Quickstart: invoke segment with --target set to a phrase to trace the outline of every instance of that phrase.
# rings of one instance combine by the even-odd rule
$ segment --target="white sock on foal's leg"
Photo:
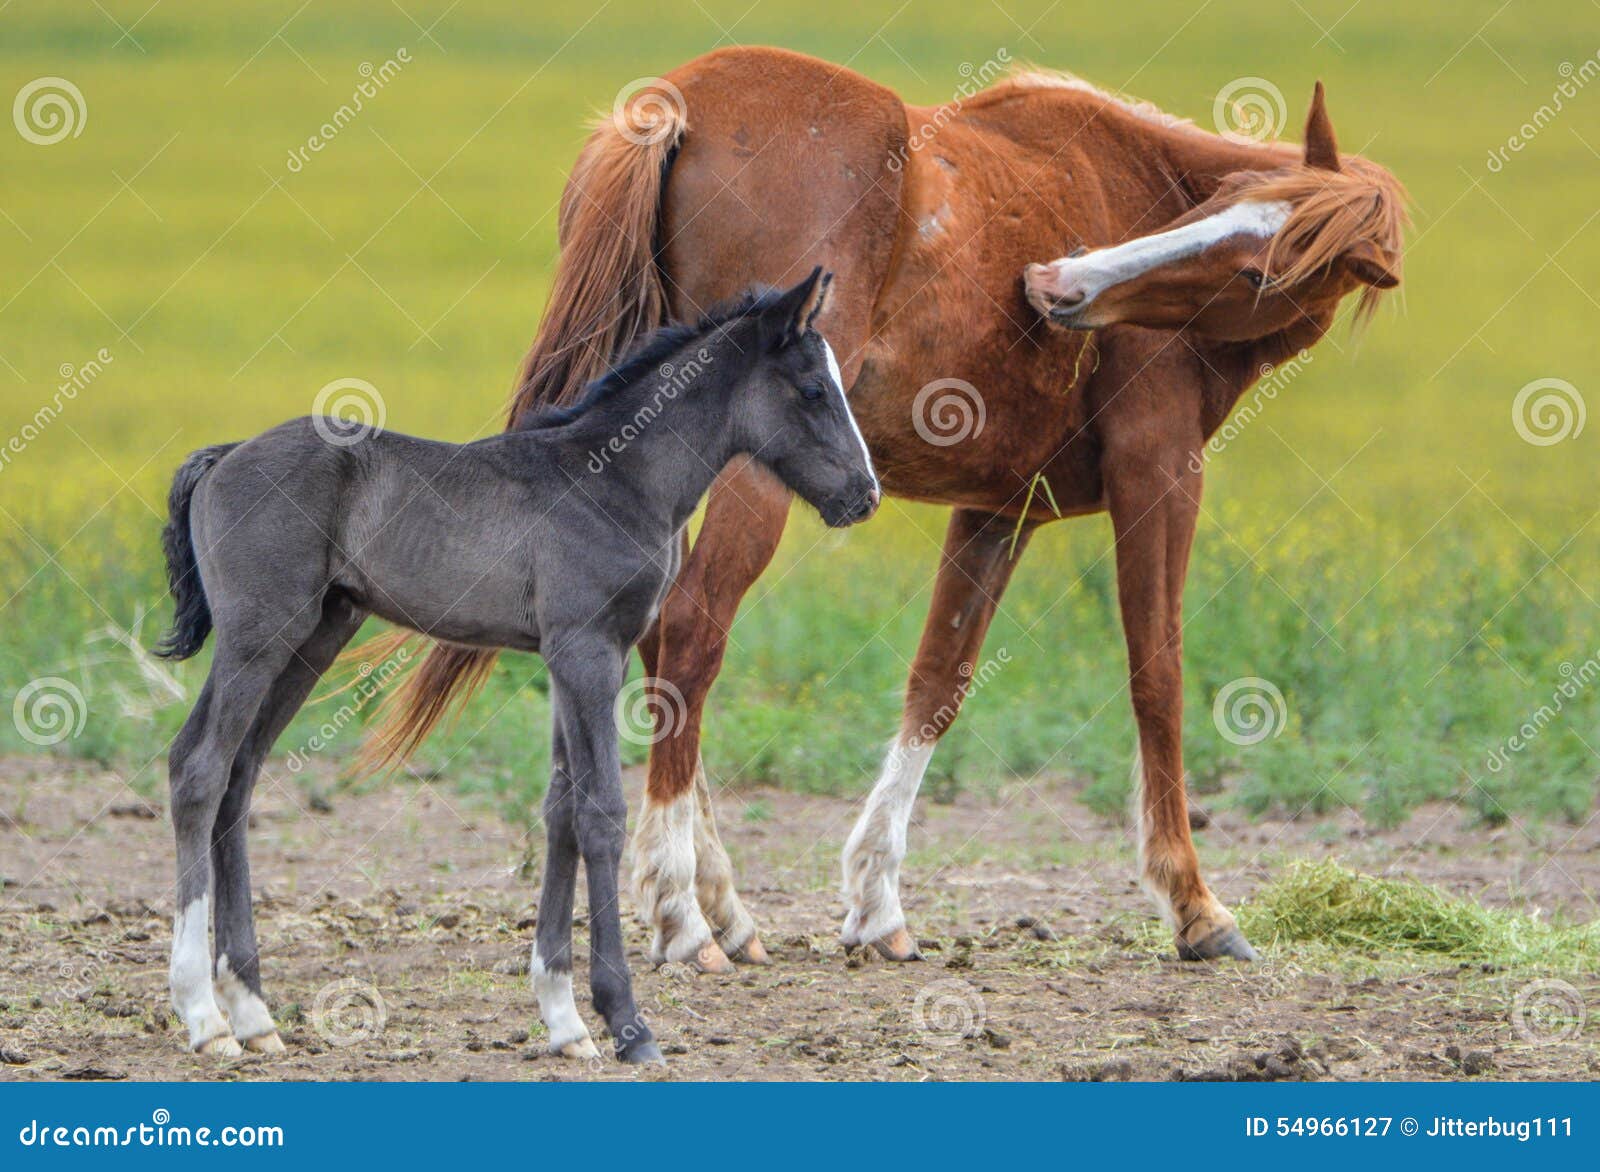
[[[549,1036],[549,1049],[551,1053],[573,1058],[599,1058],[599,1052],[576,1008],[570,971],[551,971],[546,968],[535,947],[531,955],[530,968],[531,981],[539,1003],[541,1016]]]
[[[177,912],[175,919],[169,978],[173,1006],[188,1032],[190,1048],[194,1051],[228,1057],[237,1056],[241,1050],[216,1002],[212,985],[209,933],[210,910],[208,897],[202,895]]]
[[[280,1052],[284,1049],[272,1016],[264,1003],[233,970],[226,954],[217,956],[214,992],[229,1020],[234,1038],[251,1050],[266,1053]]]
[[[891,747],[881,773],[848,840],[842,856],[843,884],[849,910],[841,936],[845,945],[872,944],[898,959],[910,959],[916,949],[907,932],[898,893],[899,869],[906,851],[906,833],[915,798],[935,747],[935,742],[900,739]]]

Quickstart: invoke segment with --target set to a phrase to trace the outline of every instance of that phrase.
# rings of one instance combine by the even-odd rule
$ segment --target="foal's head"
[[[1110,247],[1083,249],[1050,263],[1028,265],[1023,278],[1030,303],[1056,325],[1084,330],[1125,323],[1155,328],[1184,329],[1221,341],[1246,341],[1277,333],[1304,318],[1327,321],[1343,297],[1360,290],[1359,318],[1375,310],[1379,294],[1399,284],[1402,230],[1407,222],[1404,191],[1392,175],[1364,159],[1340,156],[1318,82],[1307,121],[1303,163],[1276,170],[1229,174],[1211,197],[1157,232]]]
[[[791,490],[817,509],[828,526],[841,527],[868,518],[878,506],[880,491],[869,453],[846,399],[839,366],[832,349],[814,325],[826,302],[832,276],[818,268],[791,289],[759,298],[748,328],[729,334],[728,342],[754,363],[730,406],[736,446],[772,469]]]

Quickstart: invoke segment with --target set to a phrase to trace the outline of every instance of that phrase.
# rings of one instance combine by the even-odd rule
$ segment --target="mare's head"
[[[878,506],[880,491],[869,453],[847,401],[836,356],[814,324],[825,304],[832,277],[818,268],[791,289],[761,294],[755,300],[745,328],[729,332],[727,344],[738,348],[749,367],[730,404],[736,450],[747,452],[770,469],[794,492],[817,510],[829,526],[842,527],[868,518]]]
[[[1183,329],[1220,341],[1249,341],[1277,333],[1306,318],[1327,322],[1344,296],[1360,291],[1359,320],[1371,315],[1380,294],[1399,284],[1403,227],[1407,222],[1404,191],[1392,174],[1363,159],[1340,155],[1318,82],[1307,121],[1303,161],[1281,169],[1230,173],[1211,197],[1159,231],[1112,246],[1080,250],[1050,263],[1028,265],[1023,276],[1029,302],[1055,325],[1086,330],[1124,323],[1156,328]]]

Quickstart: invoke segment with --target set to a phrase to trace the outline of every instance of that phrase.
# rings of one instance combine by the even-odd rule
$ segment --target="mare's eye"
[[[802,387],[801,392],[805,400],[813,402],[822,399],[825,393],[825,389],[822,385],[815,383],[809,383]]]
[[[1265,288],[1269,283],[1267,277],[1261,270],[1253,268],[1243,270],[1242,275],[1248,284],[1254,289],[1259,290]]]

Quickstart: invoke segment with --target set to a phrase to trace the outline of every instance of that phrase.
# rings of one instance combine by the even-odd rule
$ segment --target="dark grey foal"
[[[245,840],[251,792],[263,758],[318,680],[369,613],[450,642],[538,651],[548,663],[554,719],[552,777],[544,805],[548,849],[531,972],[553,1051],[579,1058],[598,1053],[571,996],[571,918],[579,855],[589,876],[592,999],[625,1061],[660,1060],[660,1052],[635,1003],[622,940],[617,874],[626,817],[613,712],[630,649],[649,624],[679,565],[682,529],[719,470],[739,453],[761,461],[835,526],[870,516],[880,492],[826,341],[811,327],[829,284],[819,271],[788,291],[754,293],[694,326],[668,326],[570,408],[547,411],[519,430],[464,445],[428,441],[317,418],[292,421],[244,443],[211,447],[190,455],[174,479],[164,540],[178,619],[161,652],[179,659],[196,653],[214,624],[216,649],[205,687],[170,751],[171,809],[177,844],[177,913],[170,975],[172,999],[196,1051],[225,1055],[283,1049],[261,991]]]

